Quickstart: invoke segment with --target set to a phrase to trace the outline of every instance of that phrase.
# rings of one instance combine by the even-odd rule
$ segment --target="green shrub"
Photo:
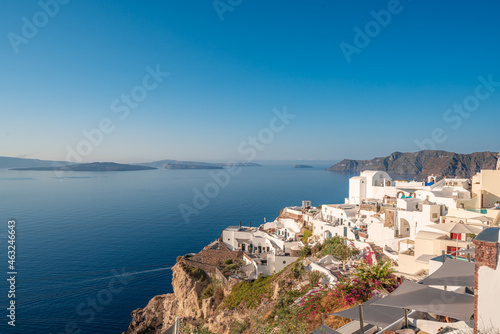
[[[296,290],[290,290],[278,298],[278,299],[275,306],[275,314],[280,318],[284,318],[290,311],[290,305],[292,305],[295,300],[303,295],[304,294],[300,291]]]
[[[291,271],[292,275],[296,278],[300,277],[304,271],[304,267],[302,263],[302,260],[298,260],[292,264]]]
[[[238,265],[236,264],[230,264],[226,266],[226,269],[229,270],[233,270],[238,269]]]
[[[187,274],[197,279],[201,282],[205,281],[208,277],[206,273],[202,270],[198,268],[188,265],[182,260],[184,259],[179,259],[178,262]]]
[[[272,321],[262,321],[262,319],[255,319],[255,326],[254,324],[255,333],[264,334],[306,334],[310,332],[307,329],[307,323],[299,316],[300,309],[296,307],[290,307],[290,312],[286,314],[276,322]]]
[[[303,240],[304,244],[307,244],[309,237],[313,236],[312,235],[312,231],[308,230],[306,230],[304,231]]]
[[[255,308],[260,305],[261,301],[272,296],[272,289],[271,284],[274,278],[272,275],[267,277],[260,277],[255,281],[251,283],[247,282],[242,282],[235,285],[233,287],[230,294],[225,297],[222,305],[227,308],[232,309],[236,308],[239,304],[246,304],[246,307],[250,309]]]
[[[229,265],[233,263],[233,260],[231,259],[227,259],[223,262],[227,265]]]
[[[325,275],[317,271],[313,271],[309,273],[309,284],[311,289],[315,287],[324,276]]]
[[[214,284],[210,283],[202,292],[200,296],[200,298],[201,300],[212,297],[214,294],[215,288]]]
[[[299,252],[299,256],[304,257],[309,256],[311,253],[311,248],[306,244],[304,247],[303,246]]]
[[[235,320],[232,321],[229,326],[232,334],[239,334],[243,333],[246,329],[250,328],[250,322],[247,318],[245,321],[239,322]]]

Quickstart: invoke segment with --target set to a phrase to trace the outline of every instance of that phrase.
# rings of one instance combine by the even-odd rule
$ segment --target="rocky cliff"
[[[172,269],[173,273],[172,282],[174,293],[155,296],[143,309],[137,309],[132,312],[132,320],[127,331],[122,334],[161,334],[174,324],[176,316],[180,318],[182,322],[194,325],[202,324],[213,333],[230,333],[229,327],[232,320],[241,321],[249,316],[248,310],[244,309],[237,310],[217,309],[217,305],[213,296],[200,301],[199,297],[204,288],[209,284],[208,279],[201,282],[196,278],[189,275],[178,262]],[[224,294],[227,295],[236,282],[230,278],[228,283],[224,288]]]
[[[469,178],[482,169],[496,169],[497,159],[497,153],[487,152],[479,152],[468,154],[459,154],[451,152],[430,150],[426,150],[413,153],[407,153],[395,152],[386,157],[380,157],[369,160],[354,160],[346,159],[327,169],[331,171],[347,173],[358,173],[365,170],[378,170],[385,171],[391,174],[412,176],[425,178],[429,175],[435,175],[441,177],[454,177]]]
[[[148,304],[145,308],[132,311],[132,320],[128,330],[123,334],[161,334],[166,330],[174,323],[177,316],[194,318],[203,317],[203,313],[202,308],[199,302],[199,297],[202,291],[208,284],[207,280],[202,282],[186,273],[178,262],[172,269],[172,284],[174,293],[155,296]]]

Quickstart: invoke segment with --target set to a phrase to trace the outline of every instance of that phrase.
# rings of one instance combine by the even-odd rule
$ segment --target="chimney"
[[[484,281],[482,286],[479,286],[479,275],[481,267],[487,267],[494,270],[500,270],[497,266],[497,260],[499,252],[499,248],[498,244],[500,237],[500,227],[491,227],[480,232],[474,240],[473,243],[475,247],[475,275],[474,298],[474,333],[478,334],[478,329],[477,325],[482,322],[479,316],[480,301],[479,300],[480,292],[484,286]],[[483,316],[483,321],[488,320],[488,315]],[[481,305],[483,309],[485,305]]]

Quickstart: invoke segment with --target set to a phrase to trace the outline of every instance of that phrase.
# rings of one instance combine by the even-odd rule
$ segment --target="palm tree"
[[[378,282],[381,286],[385,288],[389,287],[395,283],[393,273],[394,269],[392,263],[388,261],[387,262],[379,261],[371,266],[362,262],[357,268],[355,275],[357,279],[363,282]]]

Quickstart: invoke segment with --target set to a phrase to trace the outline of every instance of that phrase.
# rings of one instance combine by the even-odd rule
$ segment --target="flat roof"
[[[441,233],[432,232],[424,231],[419,231],[416,236],[416,239],[421,239],[432,240],[441,238],[445,237],[445,235]]]
[[[499,238],[500,228],[498,227],[489,227],[478,234],[475,240],[480,241],[490,242],[497,243],[499,242]]]

